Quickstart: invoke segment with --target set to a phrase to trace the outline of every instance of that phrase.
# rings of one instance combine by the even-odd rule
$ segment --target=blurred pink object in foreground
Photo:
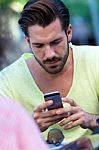
[[[35,123],[34,120],[32,120],[23,108],[18,104],[14,101],[7,98],[4,98],[0,97],[0,150],[48,150],[48,148],[47,146],[42,139],[40,135],[40,132]]]

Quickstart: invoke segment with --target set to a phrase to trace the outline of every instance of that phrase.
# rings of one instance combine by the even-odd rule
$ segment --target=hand
[[[88,138],[81,138],[83,139],[79,139],[64,146],[65,147],[60,148],[60,150],[93,150],[93,147],[90,139]]]
[[[53,101],[52,100],[48,100],[50,101],[47,101],[38,106],[34,111],[33,114],[34,119],[38,125],[41,131],[42,132],[43,132],[50,126],[58,122],[62,119],[63,119],[63,117],[67,116],[65,115],[66,116],[62,115],[56,115],[56,111],[59,109],[54,109],[49,111],[45,111],[48,106],[52,105]]]
[[[72,100],[67,98],[63,98],[62,100],[64,100],[62,101],[70,104],[70,107],[63,109],[58,110],[56,113],[59,114],[68,113],[68,117],[65,118],[59,122],[59,125],[62,126],[66,131],[66,129],[70,129],[74,127],[79,125],[83,128],[87,128],[91,129],[95,127],[95,115],[90,114],[86,112]]]

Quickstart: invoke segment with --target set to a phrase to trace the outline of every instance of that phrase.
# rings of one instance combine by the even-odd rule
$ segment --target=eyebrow
[[[50,44],[55,42],[60,41],[64,38],[61,37],[59,38],[58,38],[50,42]],[[32,44],[36,46],[37,45],[44,45],[44,43],[38,43],[32,42]]]
[[[45,45],[42,43],[33,43],[31,44],[36,46],[37,45]]]
[[[61,37],[61,38],[56,39],[50,42],[51,43],[58,42],[56,41],[60,41],[64,38]]]

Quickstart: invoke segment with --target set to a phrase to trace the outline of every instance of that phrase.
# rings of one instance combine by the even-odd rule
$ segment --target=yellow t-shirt
[[[72,46],[73,50],[74,66],[74,73],[72,86],[67,96],[68,97],[74,99],[77,104],[81,106],[84,110],[92,114],[99,114],[99,84],[98,86],[99,80],[99,46]],[[0,72],[0,95],[2,96],[9,97],[17,101],[23,105],[30,114],[32,114],[34,108],[44,101],[43,94],[38,87],[33,79],[25,61],[27,59],[31,57],[33,57],[31,53],[26,53],[22,55],[22,57],[12,64]],[[65,136],[65,140],[67,143],[76,140],[76,139],[81,137],[86,136],[90,137],[92,141],[94,147],[99,146],[98,142],[99,140],[99,135],[91,135],[91,130],[85,129],[83,129],[78,126],[73,128],[69,130],[64,130],[56,124],[48,128],[43,134],[46,138],[48,131],[52,128],[61,128]]]

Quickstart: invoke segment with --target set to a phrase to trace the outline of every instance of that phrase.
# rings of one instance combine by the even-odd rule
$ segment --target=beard
[[[54,57],[50,59],[47,59],[41,62],[36,56],[33,52],[34,57],[39,64],[47,73],[52,74],[56,74],[62,71],[67,61],[69,53],[69,44],[67,44],[67,49],[63,51],[65,51],[65,53],[63,57]],[[57,62],[56,65],[52,65],[50,64],[54,64],[54,62]]]

